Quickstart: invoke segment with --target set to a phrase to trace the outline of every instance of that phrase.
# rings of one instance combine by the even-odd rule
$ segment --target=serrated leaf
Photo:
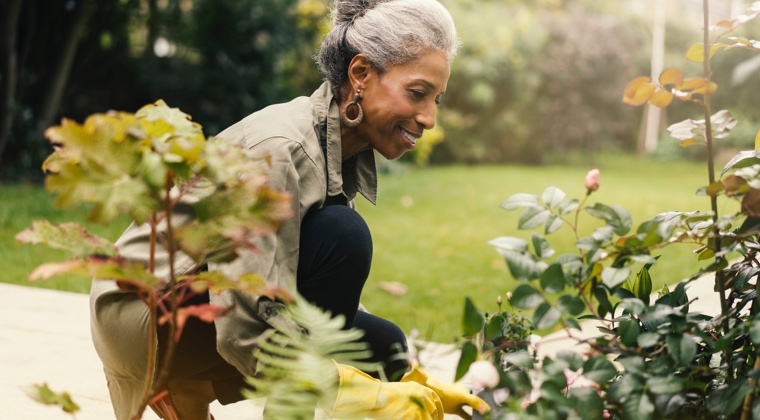
[[[486,325],[485,332],[485,336],[486,340],[494,340],[500,338],[504,336],[504,330],[503,325],[505,321],[503,315],[493,315],[488,321]]]
[[[704,62],[705,48],[703,43],[698,43],[690,47],[686,54],[686,58],[690,61],[698,63]],[[710,46],[709,56],[710,60],[714,55],[720,48],[724,47],[724,44],[718,43]]]
[[[579,201],[578,200],[573,198],[574,199],[569,199],[560,204],[559,209],[560,213],[563,215],[567,214],[577,209],[579,205]]]
[[[48,387],[47,382],[40,385],[36,384],[25,388],[24,390],[27,395],[34,400],[43,404],[60,406],[63,411],[67,413],[75,413],[80,411],[80,407],[75,403],[68,392],[62,392],[58,393],[53,391]]]
[[[520,252],[518,253],[527,252],[528,248],[528,243],[524,239],[513,237],[502,236],[494,239],[488,242],[488,244],[502,250]]]
[[[533,322],[536,328],[540,330],[544,329],[548,329],[554,327],[559,321],[561,317],[561,314],[557,308],[553,307],[546,303],[543,303],[537,307],[533,318]]]
[[[563,296],[557,301],[556,306],[560,311],[567,313],[571,315],[576,316],[580,314],[584,311],[586,307],[582,299],[577,296],[567,295]]]
[[[533,369],[534,365],[534,361],[530,354],[526,351],[517,351],[517,352],[502,354],[502,360],[508,364],[516,366],[527,369]]]
[[[685,380],[677,376],[669,375],[667,376],[654,376],[648,379],[646,384],[652,394],[675,394],[681,392],[684,388],[685,384]]]
[[[518,308],[527,309],[533,308],[544,302],[544,298],[540,295],[538,291],[530,285],[526,284],[520,284],[513,290],[510,302],[512,305]]]
[[[632,221],[630,213],[625,208],[615,205],[609,206],[599,203],[597,203],[592,206],[586,207],[587,212],[594,217],[604,220],[607,224],[609,226],[613,228],[614,232],[620,236],[623,236],[629,232],[632,226]]]
[[[691,338],[691,336],[683,334],[669,334],[666,340],[666,344],[671,358],[680,366],[687,366],[696,357],[697,349],[697,345]]]
[[[554,250],[546,239],[534,233],[531,236],[531,241],[533,245],[536,254],[539,258],[544,259],[549,258],[554,255],[555,251]]]
[[[603,383],[608,381],[615,377],[617,371],[612,363],[603,356],[592,356],[583,364],[583,375],[587,378],[597,383]]]
[[[556,294],[554,293],[559,293],[564,290],[566,283],[562,267],[559,263],[553,263],[540,275],[540,283],[543,290],[547,293]]]
[[[562,202],[565,199],[566,195],[563,191],[556,187],[550,186],[544,190],[542,196],[542,200],[550,209],[554,209],[558,207]]]
[[[16,239],[22,243],[39,244],[44,244],[55,249],[62,249],[68,251],[75,257],[85,257],[93,255],[110,256],[115,256],[117,252],[116,248],[112,242],[104,238],[88,233],[84,227],[76,223],[63,223],[55,225],[45,220],[33,221],[32,228],[23,231],[16,235]]]
[[[501,205],[501,207],[507,210],[514,210],[521,207],[539,206],[538,198],[536,195],[524,193],[518,193],[511,196],[504,201]]]
[[[545,223],[548,218],[551,214],[549,210],[539,207],[527,207],[523,212],[520,217],[518,221],[518,228],[526,230],[535,228]]]
[[[545,223],[545,234],[549,234],[553,233],[563,226],[564,222],[559,216],[553,214],[549,216],[549,217]]]
[[[618,332],[622,344],[628,347],[636,346],[638,337],[640,331],[639,323],[633,319],[622,319],[619,324]]]
[[[625,282],[630,275],[630,267],[617,268],[609,267],[605,267],[602,272],[602,281],[608,288],[613,289],[619,286]]]
[[[548,265],[542,261],[537,261],[532,255],[525,253],[520,253],[509,251],[499,251],[506,261],[511,274],[516,279],[526,281],[538,278]]]

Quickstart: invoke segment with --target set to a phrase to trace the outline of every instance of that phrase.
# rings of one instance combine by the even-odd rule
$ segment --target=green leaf
[[[518,228],[525,230],[529,229],[533,229],[545,223],[551,214],[549,210],[539,207],[527,207],[521,215],[518,221]]]
[[[562,203],[566,196],[566,195],[563,191],[556,187],[551,186],[546,188],[542,195],[542,200],[550,209],[554,209],[558,207]]]
[[[518,193],[511,196],[504,201],[501,205],[501,207],[507,210],[514,210],[521,207],[530,207],[539,205],[538,197],[536,195],[524,193]]]
[[[576,316],[583,312],[586,308],[584,303],[582,299],[577,296],[565,295],[558,300],[556,304],[556,308],[571,315]]]
[[[550,234],[556,232],[560,228],[561,228],[564,222],[559,216],[552,214],[547,219],[545,223],[545,234]]]
[[[517,369],[519,370],[506,371],[505,376],[505,381],[510,391],[518,395],[526,394],[531,391],[532,387],[531,381],[528,375],[525,371]]]
[[[494,340],[500,338],[504,336],[504,325],[505,320],[503,315],[498,314],[491,317],[488,321],[486,325],[485,332],[485,338],[488,340]]]
[[[609,390],[609,395],[611,400],[619,403],[626,399],[631,395],[643,389],[643,384],[637,375],[633,375],[626,371],[624,371],[621,378],[618,380],[611,383]]]
[[[48,405],[55,405],[60,406],[63,411],[67,413],[75,413],[81,409],[72,399],[68,392],[57,393],[51,390],[45,382],[41,385],[35,384],[24,389],[25,393],[31,398],[38,402]]]
[[[488,242],[488,244],[502,250],[511,251],[522,253],[527,252],[528,248],[528,243],[524,239],[513,237],[501,236],[503,237],[498,237]]]
[[[686,54],[687,60],[698,63],[704,62],[705,47],[703,43],[696,43],[690,47]],[[726,45],[722,43],[720,43],[710,45],[709,58],[710,60],[717,51]]]
[[[631,319],[624,319],[620,321],[618,331],[622,344],[628,347],[636,346],[640,329],[638,321]]]
[[[603,356],[592,356],[583,364],[583,375],[590,380],[600,384],[608,381],[615,377],[617,371],[612,363]]]
[[[646,385],[650,392],[654,394],[675,394],[681,392],[685,386],[685,380],[677,376],[669,375],[667,376],[653,376],[648,379]]]
[[[544,259],[549,258],[554,255],[555,251],[551,246],[547,240],[541,236],[537,234],[533,233],[531,236],[531,241],[533,245],[536,254],[539,258]]]
[[[652,292],[652,281],[649,270],[646,266],[640,270],[638,274],[632,291],[636,297],[637,297],[646,304],[648,305],[650,300],[650,296]]]
[[[470,365],[476,361],[478,352],[477,348],[474,343],[469,342],[465,342],[462,348],[460,358],[457,367],[455,377],[455,381],[460,379],[468,372]]]
[[[568,369],[575,371],[582,368],[584,361],[582,356],[575,351],[567,350],[561,350],[557,352],[556,359],[564,361],[567,365]]]
[[[622,236],[626,235],[630,230],[632,226],[632,221],[630,213],[625,208],[615,205],[609,206],[599,203],[597,203],[592,206],[586,207],[586,211],[592,216],[603,220],[611,227],[617,235]]]
[[[578,387],[572,388],[568,391],[568,397],[571,399],[577,418],[594,419],[599,419],[604,418],[604,402],[595,389],[587,387]]]
[[[750,325],[748,334],[752,343],[756,345],[760,343],[760,320],[756,319]]]
[[[513,365],[521,368],[528,369],[533,369],[534,365],[534,361],[530,354],[526,351],[517,351],[519,352],[507,353],[503,354],[502,360],[509,365]]]
[[[484,322],[484,318],[481,312],[477,309],[472,301],[469,297],[466,297],[463,318],[463,331],[466,336],[473,336],[479,333],[483,327]]]
[[[749,151],[741,151],[730,160],[723,168],[721,172],[721,176],[725,175],[725,173],[732,169],[738,169],[742,168],[749,167],[756,164],[760,164],[760,150],[751,150]]]
[[[642,313],[646,310],[647,305],[642,301],[638,299],[634,298],[626,298],[621,301],[622,306],[625,308],[624,313],[632,315],[638,315]]]
[[[570,199],[562,202],[559,207],[560,214],[564,215],[569,213],[575,210],[579,207],[579,201],[576,199]]]
[[[648,332],[640,333],[637,339],[638,345],[644,348],[655,346],[659,341],[659,334],[655,333]]]
[[[526,281],[532,280],[540,277],[540,276],[548,265],[542,261],[537,261],[532,255],[525,253],[519,253],[508,251],[500,251],[500,252],[506,261],[510,272],[515,279]]]
[[[512,292],[512,296],[510,302],[515,308],[528,309],[533,308],[544,302],[544,298],[540,295],[538,291],[528,284],[521,284]]]
[[[564,274],[562,267],[559,263],[553,263],[540,275],[540,284],[544,292],[553,294],[562,292],[566,285]]]
[[[717,414],[732,413],[740,407],[746,395],[750,390],[746,377],[737,377],[731,384],[722,386],[715,390],[707,396],[707,407],[710,412]]]
[[[561,313],[555,308],[546,303],[540,304],[534,313],[533,322],[536,328],[540,330],[554,327],[559,321],[561,317]]]
[[[602,281],[608,288],[613,289],[619,286],[625,282],[628,278],[630,274],[630,268],[629,266],[621,268],[605,267],[602,272]]]
[[[654,411],[655,407],[649,395],[645,392],[631,394],[625,401],[623,404],[623,409],[624,417],[627,418],[639,420],[649,420],[653,418]]]
[[[40,244],[41,243],[55,249],[62,249],[68,251],[75,257],[102,256],[113,256],[117,255],[117,250],[112,242],[96,235],[89,234],[84,227],[76,223],[64,223],[57,225],[52,224],[46,220],[33,221],[32,228],[21,232],[15,238],[22,243]]]
[[[679,366],[688,366],[696,356],[697,350],[697,345],[690,335],[680,334],[668,334],[666,341],[666,345],[670,355]]]

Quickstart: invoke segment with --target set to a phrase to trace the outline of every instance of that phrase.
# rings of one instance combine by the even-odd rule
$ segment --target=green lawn
[[[449,342],[461,333],[460,320],[465,296],[471,296],[482,311],[496,310],[495,298],[514,287],[503,260],[486,242],[495,237],[505,235],[529,237],[530,232],[515,229],[519,212],[507,212],[499,207],[503,200],[517,192],[541,193],[546,186],[553,185],[562,189],[570,196],[581,198],[584,193],[584,177],[590,165],[537,167],[509,166],[458,166],[403,170],[381,176],[378,206],[374,207],[362,199],[358,199],[357,207],[365,217],[373,234],[375,251],[373,267],[363,300],[370,311],[397,322],[406,332],[416,327],[425,338]],[[708,210],[708,198],[695,196],[693,191],[706,183],[707,174],[704,165],[685,162],[663,162],[627,156],[609,156],[596,159],[594,166],[601,170],[602,182],[600,190],[592,196],[590,203],[620,204],[631,210],[635,226],[662,211],[675,210],[685,211]],[[64,258],[64,254],[33,246],[18,244],[13,239],[15,234],[31,225],[32,220],[46,218],[56,222],[76,221],[87,225],[96,233],[115,240],[128,223],[127,219],[108,227],[93,226],[85,221],[86,210],[61,210],[54,208],[52,197],[39,187],[0,185],[0,257],[7,263],[2,283],[31,284],[25,278],[34,267],[44,262]],[[665,250],[667,254],[651,271],[656,284],[672,283],[690,275],[697,269],[696,259],[689,247],[680,245]],[[31,285],[86,293],[89,289],[90,279],[63,278],[35,283]],[[563,228],[550,238],[559,252],[572,252],[574,240],[568,229]],[[408,292],[401,296],[390,295],[379,287],[380,282],[401,282],[408,286]],[[735,210],[735,203],[726,203],[722,209],[724,213]],[[588,230],[598,225],[597,221],[588,219]]]

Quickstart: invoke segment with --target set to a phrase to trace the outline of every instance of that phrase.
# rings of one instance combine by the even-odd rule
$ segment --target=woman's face
[[[361,106],[364,112],[363,122],[356,128],[358,137],[365,141],[387,159],[395,159],[415,148],[417,139],[423,135],[424,130],[432,129],[435,124],[436,107],[446,89],[450,73],[450,64],[442,52],[430,51],[414,61],[389,67],[381,76],[372,70],[363,83]]]

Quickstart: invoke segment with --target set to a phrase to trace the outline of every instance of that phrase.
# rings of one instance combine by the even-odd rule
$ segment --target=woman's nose
[[[417,122],[423,126],[427,130],[434,128],[436,121],[435,117],[436,113],[436,109],[434,104],[432,105],[427,105],[417,116]]]

